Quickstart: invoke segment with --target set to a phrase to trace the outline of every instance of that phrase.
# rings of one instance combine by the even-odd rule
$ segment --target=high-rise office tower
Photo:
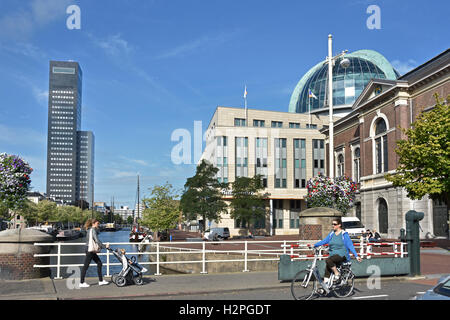
[[[94,135],[91,131],[78,131],[77,140],[77,186],[77,199],[83,200],[89,203],[90,206],[93,203],[94,185],[94,148],[95,144]]]
[[[77,62],[55,61],[50,61],[49,88],[48,134],[47,155],[47,196],[51,198],[60,199],[72,204],[77,204],[82,197],[80,185],[85,181],[80,177],[88,176],[92,179],[85,179],[86,191],[83,195],[83,200],[92,198],[93,189],[93,170],[94,139],[92,133],[81,132],[82,86],[82,70]],[[84,174],[85,169],[90,170],[89,174]],[[87,142],[80,145],[81,140]],[[88,192],[91,197],[86,197]],[[87,155],[85,159],[82,155]],[[93,200],[87,202],[91,204]]]

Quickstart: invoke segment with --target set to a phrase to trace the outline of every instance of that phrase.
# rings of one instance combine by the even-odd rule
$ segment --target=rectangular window
[[[248,175],[248,137],[236,137],[235,140],[235,149],[236,177],[247,177]]]
[[[294,139],[294,151],[293,149],[294,155],[294,188],[304,188],[302,180],[306,180],[306,144],[305,139]]]
[[[53,67],[53,73],[56,74],[75,74],[75,68],[59,67]]]
[[[227,182],[228,180],[228,163],[227,156],[228,152],[227,149],[227,137],[225,136],[219,136],[215,138],[217,139],[216,155],[217,167],[219,170],[216,175],[217,178],[219,182]]]
[[[242,127],[246,126],[246,120],[241,118],[235,118],[234,122],[236,127]]]
[[[275,188],[287,188],[287,163],[286,140],[288,139],[282,138],[281,139],[275,138],[275,165],[276,163],[275,172]]]
[[[281,128],[282,126],[282,122],[278,121],[272,121],[271,123],[271,127],[274,128]]]
[[[255,138],[255,158],[256,162],[255,167],[255,174],[257,175],[261,175],[262,183],[265,188],[267,187],[268,170],[267,165],[268,150],[267,145],[267,138]]]
[[[324,160],[325,162],[325,159],[324,140],[320,139],[313,139],[313,176],[317,176],[320,173],[324,173],[325,165]]]
[[[265,121],[263,120],[253,120],[253,126],[256,127],[265,127]]]
[[[289,128],[294,128],[299,129],[300,127],[300,123],[296,123],[290,122],[289,124]]]

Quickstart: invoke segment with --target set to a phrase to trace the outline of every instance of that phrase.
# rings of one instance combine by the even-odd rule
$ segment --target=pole
[[[329,176],[332,180],[334,177],[334,139],[333,116],[333,87],[332,70],[333,66],[332,45],[332,36],[333,35],[329,34],[328,39],[328,86],[329,92],[328,96],[329,110]]]
[[[247,90],[245,85],[244,101],[245,109],[245,116],[246,126],[248,126],[248,118],[247,103]]]

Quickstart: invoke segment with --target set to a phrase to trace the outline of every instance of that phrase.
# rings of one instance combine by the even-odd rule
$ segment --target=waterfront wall
[[[53,241],[53,237],[39,231],[23,229],[14,229],[0,232],[0,280],[22,280],[46,277],[50,276],[50,268],[34,268],[34,264],[49,265],[49,257],[34,257],[34,254],[44,254],[49,253],[50,248],[45,246],[34,246],[35,242],[43,243]]]

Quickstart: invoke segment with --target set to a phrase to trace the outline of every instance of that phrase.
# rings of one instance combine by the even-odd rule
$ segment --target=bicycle
[[[348,297],[353,292],[354,286],[354,280],[355,276],[351,269],[351,262],[342,262],[337,268],[341,276],[339,283],[334,283],[335,276],[332,272],[328,284],[324,283],[320,275],[317,265],[318,256],[321,249],[319,247],[314,249],[314,259],[312,265],[305,269],[297,273],[291,283],[291,292],[295,300],[309,300],[316,294],[320,296],[326,296],[331,292],[338,298]]]

